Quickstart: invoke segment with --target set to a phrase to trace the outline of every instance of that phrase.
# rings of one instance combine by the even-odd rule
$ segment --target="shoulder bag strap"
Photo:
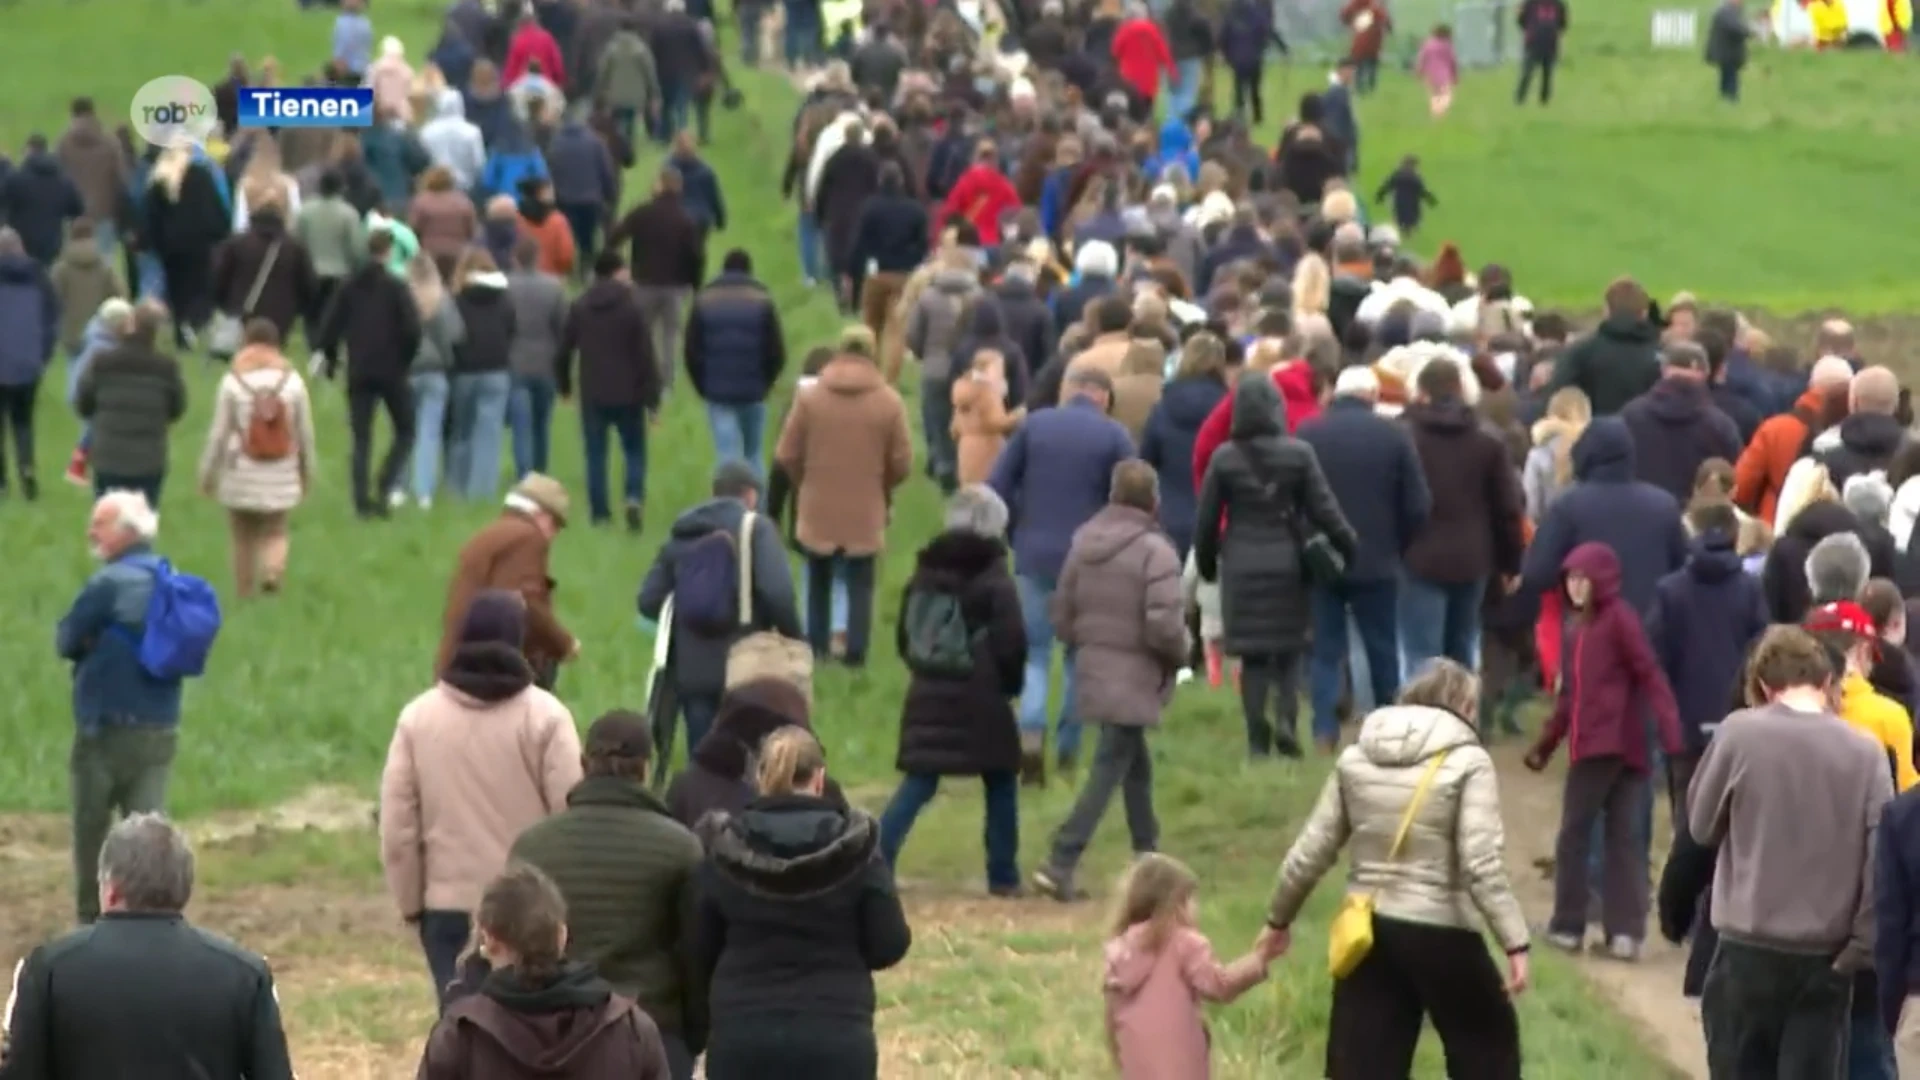
[[[753,549],[752,538],[757,515],[751,511],[744,513],[737,549],[739,593],[738,602],[738,616],[744,630],[751,630],[753,626],[753,588],[752,573]]]
[[[1431,758],[1401,819],[1394,839],[1388,854],[1389,861],[1397,861],[1408,836],[1414,819],[1427,797],[1439,771],[1448,755],[1445,750]]]
[[[277,261],[281,248],[281,240],[274,240],[250,288],[245,305],[240,314],[243,319],[251,317],[269,276]]]

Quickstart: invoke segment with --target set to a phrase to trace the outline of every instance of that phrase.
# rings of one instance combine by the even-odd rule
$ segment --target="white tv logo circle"
[[[181,74],[157,78],[145,84],[133,97],[130,115],[134,132],[147,142],[158,146],[186,148],[203,145],[217,130],[219,123],[213,93],[205,84]]]

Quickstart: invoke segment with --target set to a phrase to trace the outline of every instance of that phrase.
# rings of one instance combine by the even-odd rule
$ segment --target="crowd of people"
[[[238,60],[216,92],[228,127],[210,147],[132,153],[80,98],[55,150],[39,137],[0,188],[0,412],[13,427],[21,495],[35,497],[32,402],[56,351],[85,430],[67,473],[97,491],[88,544],[99,563],[56,633],[73,671],[75,932],[35,951],[18,969],[1,1077],[165,1072],[144,1040],[99,1037],[163,1021],[213,1076],[291,1076],[272,980],[261,960],[185,924],[193,855],[163,811],[183,699],[218,626],[195,621],[202,584],[158,556],[169,437],[190,391],[168,343],[223,362],[197,484],[230,513],[235,596],[286,589],[289,529],[318,457],[308,378],[341,378],[349,407],[353,508],[368,519],[448,495],[505,505],[459,552],[430,686],[401,710],[380,785],[381,858],[397,911],[416,931],[442,1009],[420,1075],[689,1077],[876,1076],[873,973],[903,962],[913,940],[892,874],[918,816],[947,777],[981,780],[987,892],[1080,900],[1079,861],[1118,792],[1134,859],[1118,890],[1102,980],[1115,1065],[1125,1077],[1204,1076],[1210,1045],[1199,1004],[1241,995],[1288,952],[1306,898],[1347,849],[1347,896],[1330,931],[1334,990],[1324,1072],[1337,1080],[1406,1075],[1425,1020],[1460,1076],[1518,1078],[1531,934],[1509,886],[1491,741],[1517,735],[1530,697],[1552,703],[1525,765],[1569,751],[1546,944],[1616,958],[1638,958],[1655,908],[1663,935],[1692,943],[1713,1076],[1886,1077],[1920,1050],[1912,882],[1920,879],[1913,715],[1920,683],[1905,645],[1920,467],[1906,391],[1833,320],[1806,353],[1684,293],[1661,306],[1631,277],[1609,283],[1590,333],[1528,303],[1506,266],[1408,249],[1433,194],[1409,157],[1375,194],[1395,220],[1374,224],[1356,189],[1359,96],[1376,83],[1384,6],[1348,4],[1357,46],[1267,148],[1255,142],[1270,24],[1253,1],[1137,7],[867,5],[863,27],[827,28],[810,0],[737,8],[743,63],[775,24],[807,79],[780,188],[797,206],[800,266],[855,322],[804,355],[784,415],[768,414],[790,373],[781,315],[743,248],[706,267],[726,206],[699,148],[726,78],[707,4],[456,3],[420,67],[346,0],[323,81],[371,85],[382,119],[361,134],[235,127],[234,95],[280,76]],[[1306,758],[1298,714],[1333,771],[1282,868],[1265,924],[1247,955],[1222,964],[1195,925],[1196,876],[1160,848],[1152,738],[1185,681],[1237,689],[1251,761]],[[674,515],[636,599],[662,642],[650,700],[579,728],[558,689],[582,648],[554,594],[553,550],[576,505],[548,465],[554,401],[579,396],[588,524],[646,529],[647,434],[683,364],[720,458],[707,499]],[[813,728],[815,666],[872,664],[876,590],[897,491],[921,473],[948,496],[941,531],[916,554],[890,639],[910,678],[900,709],[899,785],[877,818],[846,801]],[[1079,790],[1031,874],[1019,870],[1022,790],[1056,779]],[[1521,13],[1545,97],[1566,7],[1536,0]],[[649,196],[628,209],[620,181],[642,134],[670,148]],[[1654,889],[1655,788],[1670,797],[1678,836]],[[1233,74],[1233,110],[1213,111],[1215,59]],[[1059,715],[1047,715],[1056,645],[1067,655]],[[297,327],[314,348],[304,374],[285,355]],[[606,460],[616,438],[627,469],[616,496]],[[374,469],[376,412],[395,437]],[[918,380],[918,427],[898,386]]]

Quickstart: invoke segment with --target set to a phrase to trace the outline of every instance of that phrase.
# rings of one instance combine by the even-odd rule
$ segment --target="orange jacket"
[[[564,278],[572,273],[576,258],[576,248],[570,225],[564,215],[555,210],[550,210],[542,221],[535,223],[523,214],[520,218],[519,229],[522,236],[533,239],[539,248],[537,270]]]
[[[1762,423],[1736,463],[1733,499],[1737,506],[1769,522],[1773,519],[1778,497],[1787,474],[1805,444],[1811,429],[1809,419],[1821,415],[1823,394],[1810,388],[1797,400],[1792,411],[1771,417]]]

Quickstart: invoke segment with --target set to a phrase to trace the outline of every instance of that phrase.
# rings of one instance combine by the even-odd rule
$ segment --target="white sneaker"
[[[1640,958],[1641,950],[1641,942],[1627,935],[1615,935],[1608,943],[1608,955],[1615,960],[1627,962],[1635,962]]]
[[[399,509],[405,506],[407,498],[403,492],[396,489],[389,494],[388,501],[388,506],[393,509]]]
[[[309,356],[309,378],[322,378],[328,359],[327,353],[316,351]]]
[[[1176,673],[1176,685],[1182,685],[1190,681],[1193,677],[1193,673],[1192,668],[1183,668]]]
[[[418,508],[424,511],[432,509],[432,498],[429,496],[422,496],[417,501]]]

